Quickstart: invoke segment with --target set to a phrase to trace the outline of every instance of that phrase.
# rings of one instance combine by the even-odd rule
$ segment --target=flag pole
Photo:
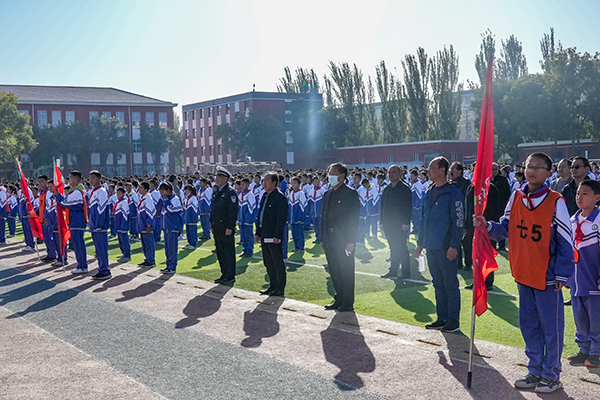
[[[472,379],[473,353],[474,347],[475,332],[476,314],[476,307],[475,304],[472,308],[471,329],[471,334],[469,350],[468,376],[467,377],[467,388],[471,389]],[[473,290],[477,290],[474,287]]]
[[[58,255],[60,256],[62,264],[62,269],[64,274],[66,272],[66,268],[65,259],[66,254],[62,254],[66,246],[66,244],[61,244],[60,235],[61,237],[60,230],[59,228],[59,239],[58,244],[60,248],[59,249]],[[53,158],[53,179],[55,187],[56,187],[57,182],[56,167],[56,161],[54,156]],[[58,218],[58,213],[57,216]]]

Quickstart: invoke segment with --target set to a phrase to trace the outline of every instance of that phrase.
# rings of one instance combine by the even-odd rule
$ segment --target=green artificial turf
[[[378,278],[387,272],[389,264],[386,260],[389,256],[387,242],[380,232],[378,239],[367,239],[365,247],[359,246],[356,251],[356,271],[377,276],[357,273],[355,309],[358,313],[419,326],[423,326],[436,319],[434,291],[432,285],[399,280],[395,281]],[[497,258],[499,269],[495,274],[494,291],[502,294],[489,293],[489,310],[477,319],[476,338],[516,347],[524,348],[524,343],[519,329],[517,287],[511,275],[506,252],[501,252]],[[332,302],[332,285],[328,274],[325,270],[326,258],[320,246],[313,244],[314,233],[306,233],[306,250],[302,253],[290,253],[287,265],[287,276],[286,297],[322,305]],[[214,249],[214,241],[202,242],[197,250],[185,250],[186,241],[179,242],[177,273],[211,282],[221,275],[216,255],[209,250]],[[238,259],[237,266],[236,287],[258,292],[268,286],[268,278],[261,257],[260,245],[255,245],[255,257]],[[565,343],[563,355],[567,356],[576,352],[575,327],[571,307],[565,307]],[[468,335],[470,331],[472,291],[461,290],[461,333]],[[140,241],[131,241],[132,264],[141,263],[144,259]],[[417,260],[412,257],[412,279],[420,281],[430,281],[431,277],[427,269],[423,274],[418,271]],[[117,239],[109,240],[109,258],[114,261],[121,257]],[[165,267],[165,255],[163,246],[159,244],[156,249],[157,270]],[[472,282],[472,272],[459,270],[459,281],[462,286]],[[88,254],[95,254],[91,236],[87,232],[86,239]],[[412,235],[408,250],[414,255],[415,239]],[[18,224],[16,240],[23,238]],[[237,254],[242,253],[242,247],[238,245],[236,249]],[[564,290],[565,297],[569,298],[568,291]],[[291,240],[288,249],[294,248]]]

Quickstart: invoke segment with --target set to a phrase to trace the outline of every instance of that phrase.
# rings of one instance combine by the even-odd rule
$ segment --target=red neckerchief
[[[316,189],[314,191],[314,199],[316,202],[317,198],[317,193],[320,188]]]
[[[103,186],[99,186],[99,187],[92,189],[91,193],[90,194],[90,200],[91,200],[94,193],[96,191],[102,187]],[[84,197],[85,199],[85,196]]]
[[[186,210],[189,206],[189,203],[190,199],[194,196],[191,194],[190,194],[187,199],[186,202]]]
[[[124,200],[125,200],[124,198],[119,200],[118,199],[117,204],[116,202],[113,208],[113,216],[115,215],[118,204]]]
[[[530,210],[533,210],[534,208],[533,204],[532,199],[540,197],[548,193],[550,189],[548,188],[550,187],[546,187],[546,188],[537,193],[530,195],[525,194],[521,189],[519,189],[519,193],[521,193],[521,197],[527,200],[529,207]]]
[[[366,198],[368,202],[369,198],[369,189],[368,188],[366,194],[367,192],[367,197]]]
[[[140,199],[140,203],[139,201],[137,208],[139,210],[141,208],[142,204],[143,203],[145,199],[145,195]]]

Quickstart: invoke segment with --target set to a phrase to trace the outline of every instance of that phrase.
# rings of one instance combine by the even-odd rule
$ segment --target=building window
[[[192,120],[195,120],[196,118],[196,110],[193,110],[192,113]]]
[[[133,128],[138,128],[139,130],[141,119],[141,113],[139,112],[133,112],[132,115],[132,124]]]
[[[145,115],[145,122],[149,125],[153,125],[155,124],[154,117],[154,112],[146,112]]]
[[[189,129],[185,129],[185,137],[188,138],[189,136]]]
[[[413,157],[413,161],[420,161],[419,155],[418,153],[414,153]]]
[[[158,117],[159,115],[159,127],[164,128],[166,129],[168,124],[167,123],[167,113],[165,112],[159,112]]]
[[[208,129],[209,137],[212,136],[212,127],[209,127]]]
[[[201,149],[201,156],[204,157],[205,155],[205,146],[202,146]]]
[[[58,126],[62,124],[61,111],[52,111],[52,126]]]
[[[393,155],[388,155],[388,161],[389,163],[393,163],[394,162],[394,158]]]
[[[74,123],[75,121],[75,112],[73,111],[66,111],[65,114],[65,122],[68,123]]]
[[[193,138],[196,138],[197,136],[197,129],[195,128],[193,128]]]
[[[188,121],[188,113],[186,112],[184,112],[184,121]]]
[[[222,155],[223,154],[222,151],[222,145],[218,145],[217,148],[217,153],[218,155]]]
[[[226,104],[226,114],[230,114],[230,104]]]
[[[37,112],[38,126],[43,127],[45,127],[47,124],[48,126],[48,120],[47,111],[43,110],[38,110]]]
[[[125,113],[123,112],[115,112],[115,117],[120,123],[125,124]]]
[[[18,110],[23,114],[30,115],[29,110]]]
[[[360,156],[359,159],[359,164],[365,164],[365,158],[364,156]]]
[[[110,111],[104,111],[103,110],[102,115],[108,118],[112,118],[110,117],[112,116]]]
[[[201,128],[200,129],[200,134],[202,138],[205,136],[205,128],[203,127]]]
[[[220,116],[221,107],[219,106],[217,106],[215,107],[217,116]]]
[[[200,110],[200,119],[203,119],[204,117],[204,109],[200,109],[199,112]]]
[[[132,142],[133,152],[136,153],[142,153],[141,140],[135,140]]]
[[[246,100],[244,102],[244,109],[245,111],[249,110],[249,102],[250,101]]]
[[[96,111],[91,111],[90,110],[89,115],[90,125],[94,119],[99,117],[99,113]]]
[[[134,167],[134,174],[137,175],[142,175],[143,173],[143,166],[140,164],[135,164]]]
[[[213,146],[209,146],[210,157],[211,156],[213,156]]]
[[[212,107],[209,107],[208,110],[208,116],[209,118],[212,117]]]
[[[455,152],[451,152],[451,160],[457,160],[457,153]]]

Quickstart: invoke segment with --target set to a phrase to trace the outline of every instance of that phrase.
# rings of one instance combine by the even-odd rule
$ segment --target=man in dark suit
[[[217,256],[222,274],[220,278],[216,279],[215,283],[231,286],[235,283],[236,264],[235,243],[234,234],[238,211],[238,197],[234,190],[228,185],[228,181],[231,175],[224,167],[218,166],[215,180],[217,188],[213,192],[212,205],[210,217],[210,221],[214,238]]]
[[[498,219],[494,219],[493,221],[498,222],[500,217],[502,215],[511,195],[511,190],[509,182],[506,177],[501,175],[499,167],[497,163],[493,163],[492,166],[491,182],[496,186],[498,193],[498,199],[496,207],[503,211],[498,214]],[[505,251],[505,246],[506,240],[503,240],[497,243],[497,250],[501,251]],[[496,249],[496,242],[492,240],[492,244]],[[488,201],[489,204],[489,198]]]
[[[348,172],[346,165],[338,162],[329,166],[328,171],[328,178],[331,188],[324,194],[322,214],[321,244],[325,252],[328,266],[335,293],[334,302],[324,308],[328,310],[353,311],[355,278],[355,267],[354,252],[358,229],[360,206],[358,193],[350,188],[345,183]]]
[[[405,180],[401,179],[401,171],[399,165],[393,165],[389,167],[388,175],[391,183],[385,187],[381,200],[381,219],[382,227],[389,244],[391,255],[391,261],[389,272],[381,277],[395,280],[398,279],[398,272],[400,264],[402,264],[402,269],[401,278],[406,279],[410,278],[410,257],[407,246],[407,237],[412,217],[412,192]]]
[[[286,197],[282,194],[278,188],[278,175],[273,172],[268,172],[263,179],[263,186],[265,193],[261,200],[258,214],[257,227],[255,238],[256,243],[261,243],[262,249],[263,261],[268,273],[270,284],[269,288],[260,292],[261,294],[277,296],[284,296],[286,281],[286,270],[283,256],[282,245],[288,212],[288,202]]]

